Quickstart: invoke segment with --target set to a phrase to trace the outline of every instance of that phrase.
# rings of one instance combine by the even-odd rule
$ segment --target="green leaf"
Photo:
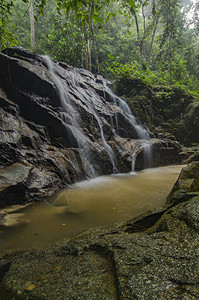
[[[128,0],[129,3],[132,8],[133,8],[137,7],[135,6],[135,2],[132,0]]]

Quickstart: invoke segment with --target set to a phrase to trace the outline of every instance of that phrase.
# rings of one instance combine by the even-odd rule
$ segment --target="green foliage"
[[[67,16],[63,14],[61,18],[55,11],[51,11],[47,21],[48,31],[44,33],[40,32],[39,42],[36,49],[37,51],[42,53],[43,49],[45,49],[45,53],[49,54],[51,56],[56,60],[59,60],[67,62],[75,66],[82,67],[82,55],[84,50],[86,46],[86,43],[81,25],[81,23],[76,20],[72,14],[67,15]]]
[[[144,72],[141,67],[138,63],[130,64],[121,64],[113,62],[107,69],[109,73],[110,77],[118,78],[128,78],[142,80],[145,84],[150,85],[160,85],[167,86],[169,83],[175,87],[175,94],[178,88],[179,92],[186,91],[184,92],[189,93],[196,97],[199,101],[199,94],[198,81],[193,77],[186,76],[186,75],[178,80],[175,76],[174,70],[172,76],[172,83],[170,79],[171,74],[167,71],[162,72],[161,70],[155,71],[151,71],[148,67]],[[167,96],[169,98],[173,96],[169,92]],[[183,65],[183,71],[184,69],[184,63]],[[182,100],[183,102],[183,97]]]
[[[14,32],[10,30],[10,21],[11,17],[16,11],[17,6],[25,4],[27,5],[29,4],[29,0],[14,0],[16,1],[10,0],[1,0],[0,7],[0,51],[4,48],[8,47],[9,46],[13,46],[17,44],[17,40],[14,36]],[[44,15],[44,8],[46,4],[47,0],[35,0],[34,3],[36,10],[39,14]]]
[[[113,64],[107,68],[107,71],[115,77],[119,78],[121,77],[125,77],[135,79],[139,79],[143,81],[144,83],[149,84],[154,84],[156,81],[157,83],[157,78],[155,72],[151,71],[148,69],[147,68],[144,72],[141,67],[138,63],[135,62],[134,64],[124,64],[114,63],[113,61]]]
[[[1,48],[5,48],[7,45],[15,43],[13,38],[12,35],[7,28],[8,22],[9,22],[9,18],[8,17],[11,12],[11,10],[13,6],[13,1],[9,0],[2,0],[0,4],[0,51],[1,49]]]
[[[149,84],[184,86],[195,94],[199,99],[199,46],[197,1],[193,8],[195,12],[194,19],[188,22],[185,14],[191,9],[191,1],[179,0],[170,0],[166,1],[156,0],[127,0],[123,1],[107,0],[34,0],[35,25],[36,37],[36,52],[48,54],[56,60],[65,61],[75,66],[88,68],[92,67],[92,72],[99,72],[106,76],[116,77],[127,76],[140,79]],[[0,7],[1,14],[0,21],[0,40],[1,48],[14,45],[18,42],[20,46],[30,49],[30,30],[28,4],[30,0],[1,0]],[[188,25],[192,22],[192,26]]]

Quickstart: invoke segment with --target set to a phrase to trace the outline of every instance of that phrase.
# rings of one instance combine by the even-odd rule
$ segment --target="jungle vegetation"
[[[149,84],[182,86],[197,96],[199,95],[199,0],[121,0],[117,1],[113,0],[29,0],[2,0],[0,6],[0,40],[1,50],[7,47],[17,45],[42,54],[47,54],[56,60],[66,62],[71,65],[85,68],[95,73],[99,73],[110,78],[117,78],[121,76],[126,76],[134,78],[139,78]]]

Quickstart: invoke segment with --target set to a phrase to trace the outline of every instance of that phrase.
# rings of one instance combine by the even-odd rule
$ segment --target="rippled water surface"
[[[122,221],[126,221],[150,209],[162,206],[165,202],[166,198],[178,176],[182,166],[169,166],[150,169],[130,174],[121,174],[110,176],[103,176],[90,180],[85,181],[72,185],[70,189],[61,192],[53,198],[40,204],[34,206],[30,206],[11,213],[7,208],[2,211],[6,216],[5,225],[0,227],[0,255],[12,250],[21,249],[40,248],[49,245],[53,242],[72,236],[88,228]]]

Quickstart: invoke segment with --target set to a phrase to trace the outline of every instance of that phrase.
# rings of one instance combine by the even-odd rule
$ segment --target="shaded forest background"
[[[34,0],[3,0],[1,5],[0,36],[1,49],[11,46],[18,45],[42,54],[47,54],[56,60],[66,62],[73,66],[82,67],[110,78],[128,77],[142,79],[146,84],[174,85],[186,88],[192,93],[199,97],[199,0],[171,0],[163,1],[157,0],[93,1]]]

